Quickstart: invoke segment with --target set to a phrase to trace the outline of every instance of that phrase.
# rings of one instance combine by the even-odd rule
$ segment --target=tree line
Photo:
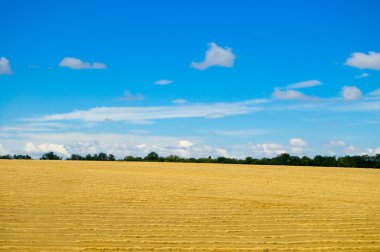
[[[113,154],[109,154],[102,152],[98,154],[88,154],[83,156],[78,154],[73,154],[65,160],[102,161],[130,161],[145,162],[143,161],[152,162],[178,162],[201,163],[213,163],[236,164],[247,164],[270,165],[311,166],[334,167],[346,167],[369,168],[380,168],[380,154],[376,154],[375,156],[363,155],[337,157],[335,156],[326,156],[316,155],[314,158],[294,156],[284,153],[272,158],[260,158],[246,157],[245,159],[241,159],[222,157],[213,158],[210,156],[206,158],[186,158],[173,155],[163,157],[154,152],[150,153],[144,157],[125,156],[123,159],[117,159]],[[41,156],[40,160],[62,160],[63,158],[53,152],[48,152]],[[0,159],[33,159],[28,155],[6,155],[4,156],[0,156]]]
[[[6,155],[1,156],[0,154],[0,159],[32,159],[32,157],[28,155],[17,155],[15,154],[12,156],[8,154]]]

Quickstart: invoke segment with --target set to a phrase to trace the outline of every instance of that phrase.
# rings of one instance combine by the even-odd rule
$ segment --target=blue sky
[[[285,152],[297,155],[347,155],[380,153],[380,31],[379,1],[162,1],[0,1],[0,153],[25,153],[38,157],[42,152],[53,151],[65,156],[75,153],[92,153],[103,151],[122,157],[126,155],[145,155],[152,150],[162,155],[255,157],[272,156]]]

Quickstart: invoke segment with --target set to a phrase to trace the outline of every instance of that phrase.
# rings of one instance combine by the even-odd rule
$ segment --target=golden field
[[[13,251],[106,251],[110,250],[149,251],[280,251],[380,251],[380,170],[332,168],[206,164],[114,162],[66,161],[32,161],[0,160],[0,250]]]

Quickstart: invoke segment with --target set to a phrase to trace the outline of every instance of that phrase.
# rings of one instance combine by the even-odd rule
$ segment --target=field
[[[121,250],[140,251],[292,251],[380,251],[380,170],[332,168],[206,164],[55,161],[32,161],[0,160],[0,250],[19,251],[95,251]]]

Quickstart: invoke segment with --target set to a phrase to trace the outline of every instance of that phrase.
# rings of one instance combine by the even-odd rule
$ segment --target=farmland
[[[11,251],[97,251],[107,250],[154,251],[314,251],[380,251],[380,170],[366,169],[238,165],[210,164],[111,162],[0,160],[0,250]]]

